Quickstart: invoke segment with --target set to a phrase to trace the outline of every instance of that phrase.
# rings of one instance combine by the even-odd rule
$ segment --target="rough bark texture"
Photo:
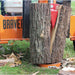
[[[43,64],[54,63],[61,62],[62,58],[63,58],[63,54],[65,46],[66,37],[68,26],[68,22],[67,18],[68,20],[68,15],[67,15],[68,13],[66,9],[68,9],[68,7],[64,6],[62,6],[59,19],[58,27],[55,35],[55,39],[53,44],[52,53],[50,56],[50,16],[48,6],[47,4],[31,4],[31,11],[30,9],[31,13],[30,11],[31,16],[30,20],[31,28],[30,26],[31,30],[30,33],[31,33],[30,37],[31,47],[31,59],[33,64]]]
[[[66,23],[67,26],[68,24],[67,31],[66,30],[67,34],[66,36],[69,37],[70,33],[70,22],[71,10],[71,1],[68,2],[64,0],[63,5],[67,7],[66,8],[65,17],[67,17],[67,19],[65,19]]]
[[[63,53],[64,51],[66,38],[69,25],[70,17],[70,9],[69,11],[70,8],[66,6],[63,6],[61,12],[61,14],[58,27],[56,34],[56,36],[55,41],[53,45],[53,49],[52,52],[53,50],[52,55],[52,63],[59,62],[61,61],[63,57]]]
[[[65,46],[66,35],[65,34],[65,27],[66,27],[64,23],[65,14],[64,10],[65,12],[65,8],[63,7],[62,7],[60,15],[59,22],[56,34],[55,40],[53,46],[52,55],[52,59],[51,57],[52,62],[50,63],[54,63],[59,62],[61,61],[63,57],[63,53]]]
[[[50,58],[51,60],[50,51],[50,5],[49,4],[45,4],[41,3],[43,4],[39,3],[41,4],[31,4],[30,11],[30,44],[31,48],[30,46],[31,50],[31,60],[33,64],[43,64],[46,63],[44,64],[49,63],[51,62]]]

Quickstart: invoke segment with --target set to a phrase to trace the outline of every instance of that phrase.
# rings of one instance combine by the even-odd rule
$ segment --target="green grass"
[[[39,74],[57,74],[60,71],[58,69],[46,69],[46,68],[41,68],[31,64],[31,63],[28,63],[29,58],[31,57],[29,56],[29,51],[27,52],[28,49],[27,48],[29,48],[30,44],[29,42],[26,41],[16,41],[12,47],[10,47],[6,44],[5,45],[3,44],[3,46],[7,52],[7,53],[10,53],[11,52],[10,50],[12,49],[13,50],[14,49],[14,51],[18,52],[21,51],[22,52],[25,53],[24,59],[23,62],[21,66],[15,67],[14,68],[11,68],[7,66],[4,66],[4,67],[0,67],[0,74],[4,75],[3,74],[7,74],[8,75],[8,74],[15,74],[16,75],[16,74],[31,74],[36,72],[39,71]],[[7,49],[9,50],[7,51]],[[12,47],[14,47],[12,48]],[[24,61],[24,60],[26,60]],[[27,59],[28,59],[28,60]]]
[[[0,67],[0,74],[15,74],[16,75],[16,74],[32,74],[36,72],[39,71],[39,74],[38,75],[41,75],[41,74],[57,74],[59,72],[59,69],[47,69],[47,68],[41,68],[31,64],[31,63],[28,63],[27,61],[23,61],[23,62],[21,66],[15,67],[14,68],[8,67],[8,66]],[[75,51],[73,50],[73,42],[72,41],[70,41],[70,39],[66,39],[66,46],[64,51],[64,55],[63,58],[67,58],[67,57],[74,57],[75,56]],[[17,41],[15,43],[19,45],[19,47],[22,46],[26,44],[24,42],[26,42],[27,45],[27,42],[26,41]],[[26,48],[26,47],[24,47],[20,49]],[[26,57],[23,58],[26,59]],[[29,42],[28,43],[29,44]],[[29,45],[28,45],[29,46]],[[15,46],[14,46],[15,47]],[[17,48],[16,48],[17,49]]]
[[[30,42],[28,41],[22,40],[24,41],[14,41],[16,42],[11,41],[10,40],[8,44],[2,44],[2,45],[5,49],[5,54],[10,54],[12,51],[16,53],[22,52],[23,54],[27,49],[28,51],[29,45],[30,47]],[[9,44],[13,43],[11,42],[15,43],[11,46],[7,45]]]
[[[24,54],[24,58],[22,58],[22,60],[29,61],[30,57],[30,49],[29,51],[30,46],[30,42],[28,41],[22,40],[24,41],[15,41],[13,45],[11,46],[7,45],[10,44],[14,41],[9,41],[9,43],[7,44],[2,44],[2,45],[4,49],[4,51],[2,50],[1,49],[0,54],[11,54],[13,51],[16,55],[16,53],[23,53]]]
[[[71,4],[72,11],[72,15],[75,15],[75,1],[72,1]]]
[[[66,43],[65,47],[64,54],[63,58],[71,57],[75,57],[75,52],[73,46],[73,41],[70,41],[69,37],[67,40],[66,38]]]
[[[56,74],[60,71],[59,70],[53,69],[42,68],[35,66],[33,66],[33,65],[26,62],[23,62],[23,64],[21,66],[15,67],[12,68],[7,66],[1,67],[0,68],[0,74],[4,75],[3,74],[5,75],[12,74],[18,75],[16,74],[25,74],[23,75],[28,74],[32,74],[38,71],[39,71],[38,75],[41,74]]]
[[[17,67],[12,68],[7,66],[1,67],[0,68],[0,75],[6,75],[10,74],[8,75],[12,74],[15,75],[19,74],[23,75],[22,74],[26,75],[24,74],[32,74],[38,71],[39,71],[39,74],[37,75],[46,74],[58,74],[59,70],[60,69],[51,69],[41,68],[31,64],[32,63],[28,63],[29,57],[30,56],[26,54],[29,54],[29,50],[28,52],[26,51],[30,49],[28,49],[30,44],[31,43],[24,41],[16,41],[13,46],[8,46],[7,44],[3,44],[3,46],[5,49],[5,54],[8,54],[12,52],[10,51],[15,51],[16,53],[21,52],[25,53],[24,59],[26,60],[24,61],[23,61],[22,65]],[[63,58],[72,57],[74,57],[75,55],[75,51],[73,49],[73,42],[69,40],[71,39],[66,39],[66,43],[65,47],[64,54]],[[72,9],[72,13],[74,16],[75,12],[75,1],[74,0],[71,4],[73,5],[71,5]],[[10,40],[9,44],[11,42]]]

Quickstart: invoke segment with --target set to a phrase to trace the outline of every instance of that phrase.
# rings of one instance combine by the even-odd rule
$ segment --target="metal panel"
[[[23,0],[23,38],[28,38],[29,37],[29,33],[30,21],[30,6],[31,0]]]
[[[75,40],[75,15],[73,15],[72,17],[71,15],[70,26],[70,38],[71,40]]]

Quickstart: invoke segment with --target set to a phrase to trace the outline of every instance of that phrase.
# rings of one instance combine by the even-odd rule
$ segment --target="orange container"
[[[4,16],[0,15],[0,43],[6,43],[10,40],[23,40],[22,35],[22,27],[23,23],[22,16]]]
[[[38,0],[39,3],[48,3],[48,0]]]
[[[42,64],[38,65],[41,67],[48,68],[56,67],[54,68],[59,68],[61,65],[61,63],[57,63],[53,64]]]
[[[70,26],[70,38],[72,41],[75,40],[75,15],[73,15],[72,17],[71,15]]]

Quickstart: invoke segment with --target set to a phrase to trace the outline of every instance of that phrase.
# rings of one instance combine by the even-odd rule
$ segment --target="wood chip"
[[[34,73],[31,75],[36,75],[40,72],[38,71]]]

